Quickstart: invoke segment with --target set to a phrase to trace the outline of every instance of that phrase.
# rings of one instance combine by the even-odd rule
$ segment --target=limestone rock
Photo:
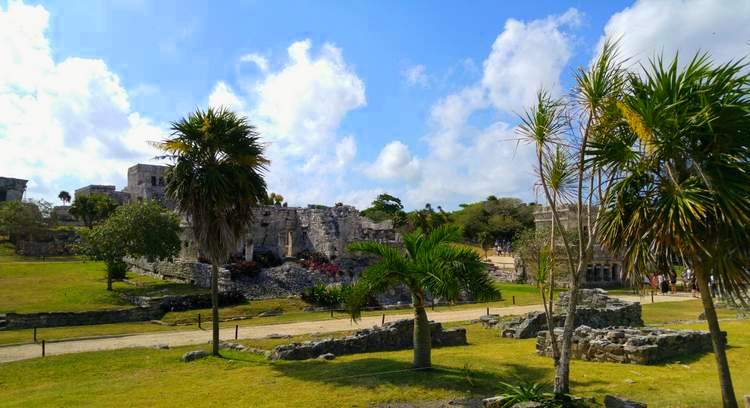
[[[267,317],[278,316],[283,314],[283,310],[280,308],[276,308],[268,310],[262,312],[257,315],[257,317]]]
[[[330,353],[325,353],[318,356],[317,359],[322,360],[332,360],[336,358],[336,357],[334,354]]]
[[[607,395],[604,399],[604,404],[605,408],[647,408],[646,404],[625,399],[617,396]]]
[[[294,343],[275,347],[272,354],[271,359],[298,360],[313,359],[323,354],[331,353],[337,356],[359,353],[408,349],[413,347],[413,328],[414,322],[411,318],[386,323],[381,327],[359,330],[352,335],[341,338],[331,338],[301,343]],[[462,328],[444,329],[440,323],[430,322],[432,345],[436,347],[462,345],[467,345],[466,330]]]
[[[503,408],[505,405],[505,401],[507,401],[507,397],[501,396],[497,396],[488,398],[482,400],[482,406],[485,408]]]
[[[186,353],[181,357],[181,361],[184,362],[188,362],[204,358],[208,356],[209,355],[207,352],[200,350],[196,351],[191,351]]]

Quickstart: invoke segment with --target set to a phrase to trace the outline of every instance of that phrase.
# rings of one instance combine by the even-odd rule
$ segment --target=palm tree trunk
[[[554,384],[554,390],[555,394],[569,394],[570,370],[570,359],[572,340],[572,335],[575,324],[575,317],[578,300],[578,274],[574,270],[571,282],[571,286],[569,290],[569,303],[563,330],[559,363],[556,368],[556,372]]]
[[[212,312],[212,354],[215,356],[219,356],[219,307],[218,284],[218,266],[216,261],[212,261],[211,282],[211,290]]]
[[[549,278],[549,296],[548,301],[549,303],[545,310],[547,314],[547,324],[550,336],[552,347],[554,367],[557,368],[559,364],[560,357],[560,353],[554,332],[554,311],[553,307],[554,289],[555,281],[554,276],[556,263],[555,252],[556,248],[555,231],[555,224],[553,220],[551,224],[550,240],[551,244]],[[556,194],[553,194],[553,206],[556,206]]]
[[[426,369],[431,368],[431,335],[429,323],[424,306],[424,294],[420,292],[414,294],[413,298],[415,311],[413,339],[414,346],[413,367],[420,369]]]
[[[708,323],[718,370],[723,403],[723,408],[737,408],[737,403],[733,387],[729,366],[726,355],[726,346],[723,340],[720,328],[708,282],[708,277],[705,270],[701,267],[696,268],[696,277],[700,291],[706,319]]]

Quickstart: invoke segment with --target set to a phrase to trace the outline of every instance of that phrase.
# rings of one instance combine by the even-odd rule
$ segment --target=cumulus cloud
[[[572,55],[571,38],[565,29],[579,24],[581,16],[577,9],[571,9],[561,15],[533,21],[527,23],[513,19],[506,20],[503,32],[494,41],[490,55],[484,62],[484,72],[481,84],[487,89],[490,101],[497,109],[507,111],[519,111],[533,102],[536,93],[540,86],[558,92],[560,85],[560,74]]]
[[[532,199],[533,173],[533,150],[530,146],[517,144],[514,128],[511,124],[500,121],[475,126],[470,118],[477,112],[501,113],[509,116],[521,111],[532,103],[537,90],[543,86],[555,92],[560,92],[560,75],[572,56],[575,39],[571,31],[580,23],[581,15],[576,9],[569,9],[564,14],[526,22],[513,19],[506,21],[503,30],[496,38],[483,64],[482,78],[478,82],[439,99],[432,107],[429,119],[430,131],[423,137],[429,150],[422,158],[411,155],[403,143],[396,141],[386,146],[375,161],[369,165],[367,174],[374,179],[400,179],[407,185],[401,192],[408,206],[418,207],[427,202],[443,204],[450,208],[464,201],[481,199],[490,194],[511,195]],[[411,167],[418,167],[418,171],[403,171]]]
[[[404,70],[402,74],[405,78],[408,84],[412,86],[418,85],[423,87],[427,86],[429,82],[429,78],[426,72],[426,66],[418,64],[408,68]]]
[[[686,61],[698,52],[708,51],[716,61],[725,62],[731,59],[737,59],[750,55],[750,2],[729,0],[652,0],[638,2],[613,15],[606,24],[598,49],[606,38],[620,39],[621,56],[645,63],[662,52],[667,59],[673,57],[678,50],[682,60]]]
[[[255,53],[250,53],[242,56],[239,61],[242,63],[248,62],[256,65],[260,71],[264,73],[268,71],[269,67],[268,64],[268,60],[263,56],[259,54]]]
[[[147,118],[131,110],[127,93],[116,74],[111,72],[103,60],[71,57],[59,62],[54,61],[46,34],[49,16],[43,7],[11,2],[4,11],[0,5],[0,81],[0,149],[3,153],[0,168],[0,175],[30,179],[29,196],[53,199],[61,188],[68,189],[91,183],[114,183],[123,186],[127,167],[137,161],[145,161],[156,154],[146,141],[159,139],[163,131]]]
[[[374,163],[370,164],[366,170],[370,177],[382,180],[392,180],[397,179],[412,180],[419,176],[420,167],[419,160],[413,156],[406,145],[399,141],[393,141],[385,146],[381,151]]]
[[[223,105],[244,113],[257,126],[267,146],[266,154],[272,162],[266,177],[270,190],[281,193],[291,205],[304,205],[310,203],[331,204],[341,197],[345,197],[352,187],[347,181],[353,170],[357,152],[356,135],[342,135],[339,131],[342,122],[348,113],[366,104],[365,85],[345,60],[341,49],[327,42],[314,51],[311,40],[301,40],[288,45],[286,59],[277,70],[270,69],[268,61],[258,54],[248,54],[241,57],[239,62],[253,62],[261,69],[261,76],[253,78],[253,82],[248,83],[246,78],[237,78],[244,85],[241,92],[236,92],[224,81],[218,81],[208,99],[211,106]],[[357,198],[358,202],[363,202],[361,193]]]
[[[219,108],[223,107],[240,112],[244,111],[245,105],[242,99],[238,96],[235,93],[224,81],[219,81],[214,87],[208,99],[208,105],[215,108]]]

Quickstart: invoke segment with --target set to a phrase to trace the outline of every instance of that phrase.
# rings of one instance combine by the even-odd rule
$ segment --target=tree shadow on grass
[[[505,363],[497,367],[497,371],[492,372],[474,368],[469,365],[462,367],[435,365],[429,370],[419,370],[413,369],[410,362],[381,358],[364,358],[356,360],[343,362],[329,362],[316,360],[279,362],[272,364],[271,368],[283,375],[307,382],[317,382],[339,386],[350,386],[372,388],[383,385],[402,387],[414,386],[480,395],[496,395],[502,388],[500,382],[516,383],[523,382],[545,382],[549,369],[510,363]]]

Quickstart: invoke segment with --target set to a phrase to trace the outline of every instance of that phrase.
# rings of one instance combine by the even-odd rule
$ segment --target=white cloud
[[[484,63],[484,75],[481,83],[488,91],[491,102],[499,110],[519,112],[532,102],[539,87],[559,91],[561,73],[571,56],[571,38],[563,28],[579,25],[580,13],[575,9],[571,9],[559,16],[551,16],[545,19],[532,21],[527,23],[513,19],[507,20],[503,32],[496,38],[489,56]]]
[[[401,192],[408,206],[418,207],[427,202],[443,204],[449,208],[463,201],[481,199],[491,194],[520,196],[532,200],[533,172],[533,151],[528,145],[517,145],[513,126],[498,120],[483,126],[472,125],[471,116],[478,112],[487,111],[509,115],[520,112],[532,103],[537,90],[542,86],[559,93],[560,76],[571,56],[574,39],[569,30],[579,24],[581,16],[574,8],[561,15],[527,22],[508,19],[483,64],[484,70],[481,80],[442,98],[433,105],[430,116],[431,131],[424,137],[428,147],[427,153],[422,157],[407,156],[400,142],[391,143],[369,167],[368,176],[375,178],[397,178],[408,184],[408,188]],[[394,165],[386,163],[419,163],[419,176],[410,179]]]
[[[681,60],[686,61],[691,58],[699,51],[708,51],[716,61],[725,62],[731,59],[737,59],[750,55],[750,1],[724,0],[654,0],[641,1],[613,15],[606,25],[598,50],[605,37],[620,39],[620,52],[623,57],[644,63],[663,52],[665,57],[671,59],[679,50]]]
[[[233,90],[223,81],[219,81],[214,87],[208,99],[208,105],[215,108],[225,107],[232,110],[241,112],[245,110],[245,105],[241,98],[235,94]]]
[[[263,56],[259,54],[255,53],[250,53],[244,55],[240,57],[240,62],[249,62],[255,64],[259,68],[262,73],[266,73],[269,68],[268,60]]]
[[[418,85],[423,87],[427,86],[429,82],[429,78],[426,72],[426,66],[418,64],[408,68],[404,70],[402,74],[406,79],[407,83],[412,86]]]
[[[0,175],[31,179],[28,196],[53,199],[60,189],[73,189],[89,183],[116,183],[121,187],[124,183],[127,167],[138,161],[145,161],[156,154],[146,141],[159,139],[163,131],[147,118],[131,111],[127,92],[122,86],[117,75],[111,72],[103,60],[71,57],[59,62],[54,62],[46,34],[49,15],[43,7],[11,2],[6,10],[0,9],[0,88],[0,151],[4,152],[0,164]]]
[[[277,70],[270,69],[267,59],[257,54],[247,54],[241,58],[241,62],[254,62],[261,70],[261,77],[253,76],[251,82],[242,77],[237,79],[243,92],[237,93],[224,82],[218,82],[209,97],[209,105],[224,104],[247,115],[258,128],[264,141],[268,143],[266,154],[272,162],[266,177],[270,190],[281,193],[291,205],[304,205],[310,203],[331,204],[351,190],[348,180],[356,166],[357,143],[355,135],[340,135],[339,130],[342,122],[348,113],[365,105],[365,84],[345,61],[341,50],[328,42],[314,52],[310,39],[291,43],[287,50],[287,61]]]
[[[419,160],[413,156],[406,145],[399,141],[394,141],[384,146],[375,161],[367,167],[366,171],[370,177],[383,180],[394,179],[412,180],[419,176],[420,166]]]

